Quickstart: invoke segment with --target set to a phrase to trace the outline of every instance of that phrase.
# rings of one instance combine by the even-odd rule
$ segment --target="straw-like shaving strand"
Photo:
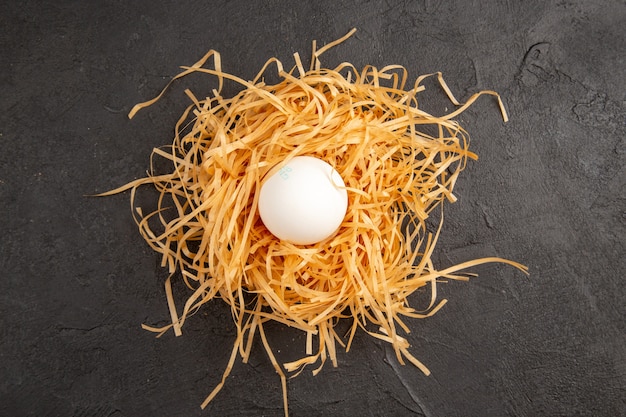
[[[343,344],[333,328],[338,319],[352,317],[354,321],[344,348],[348,351],[358,328],[392,345],[401,364],[405,358],[428,375],[429,370],[408,351],[409,343],[398,331],[409,332],[401,317],[428,318],[443,306],[447,300],[436,302],[437,279],[467,280],[457,272],[487,262],[504,262],[526,272],[524,265],[498,258],[477,259],[438,271],[430,261],[442,224],[434,235],[427,231],[425,219],[446,200],[454,202],[453,187],[468,158],[478,158],[468,150],[468,134],[453,119],[483,94],[496,96],[505,122],[507,118],[501,99],[494,91],[480,91],[461,106],[439,73],[420,76],[410,90],[405,90],[407,70],[396,65],[378,69],[368,65],[360,72],[347,62],[333,69],[323,69],[318,58],[325,51],[349,38],[355,31],[319,49],[313,46],[311,68],[306,72],[297,53],[294,57],[296,65],[287,73],[278,59],[269,59],[252,83],[222,71],[219,52],[211,51],[171,81],[195,71],[217,76],[220,88],[201,101],[191,91],[186,91],[192,102],[177,124],[175,139],[169,150],[155,149],[152,156],[167,159],[173,166],[171,174],[152,174],[102,195],[110,195],[130,189],[133,208],[137,187],[152,183],[160,193],[157,210],[145,216],[138,207],[134,216],[143,237],[154,250],[162,254],[162,263],[172,273],[180,270],[185,283],[193,291],[180,314],[176,311],[169,277],[165,288],[173,325],[161,328],[143,327],[161,334],[172,326],[177,336],[186,318],[211,299],[220,298],[230,305],[238,333],[223,378],[203,403],[203,409],[222,388],[238,354],[247,362],[255,332],[259,332],[268,355],[281,378],[287,415],[286,379],[267,341],[262,323],[271,319],[307,332],[306,357],[283,365],[288,372],[300,373],[305,366],[320,362],[314,373],[318,373],[328,357],[337,366],[335,342]],[[345,218],[336,234],[320,243],[303,247],[276,239],[261,223],[257,210],[259,190],[266,176],[299,155],[310,155],[329,162],[344,179],[350,200]],[[418,108],[416,94],[424,89],[422,82],[433,74],[458,109],[444,116],[433,116]],[[418,312],[409,306],[408,297],[419,289],[431,285],[431,301],[426,309]],[[219,95],[224,78],[240,83],[242,91],[230,99]],[[272,63],[283,81],[267,86],[261,80]],[[160,99],[165,89],[155,99],[136,105],[128,116]],[[315,353],[312,348],[312,335],[316,335],[320,345]],[[422,126],[435,126],[437,134],[428,133]],[[205,64],[212,57],[214,66],[206,69]],[[254,299],[252,310],[246,293]],[[367,330],[368,323],[379,331]]]

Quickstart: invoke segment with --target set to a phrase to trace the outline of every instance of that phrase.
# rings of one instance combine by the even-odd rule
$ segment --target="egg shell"
[[[305,245],[317,243],[329,237],[337,231],[345,216],[348,204],[348,198],[344,181],[336,170],[328,163],[318,158],[310,156],[296,156],[262,183],[259,198],[259,213],[264,224],[271,233],[280,239],[299,245]]]

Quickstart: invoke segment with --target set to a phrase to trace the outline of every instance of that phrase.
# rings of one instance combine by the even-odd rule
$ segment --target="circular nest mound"
[[[165,284],[173,324],[163,328],[143,327],[160,333],[172,328],[178,336],[186,318],[211,299],[220,298],[230,305],[237,330],[231,358],[222,381],[205,401],[204,407],[221,388],[239,352],[246,362],[255,334],[259,333],[269,356],[285,386],[285,374],[272,353],[262,327],[270,319],[307,332],[306,356],[295,362],[282,364],[288,372],[299,372],[306,364],[320,363],[313,373],[317,373],[328,357],[336,365],[336,342],[348,349],[358,328],[393,345],[400,363],[407,359],[428,374],[428,370],[408,352],[409,343],[399,332],[409,333],[403,317],[424,318],[436,312],[446,301],[436,301],[437,279],[468,279],[457,271],[484,262],[506,262],[524,270],[520,264],[496,258],[483,258],[437,272],[430,259],[440,230],[428,232],[425,222],[430,212],[446,200],[454,202],[453,187],[468,158],[477,158],[468,149],[468,135],[453,119],[483,93],[495,96],[506,119],[500,97],[492,91],[479,92],[452,113],[437,118],[418,108],[417,93],[423,90],[421,76],[407,89],[407,71],[400,66],[366,67],[360,71],[347,62],[333,69],[321,68],[319,57],[324,51],[349,37],[352,33],[313,52],[311,69],[305,70],[297,53],[294,67],[286,72],[279,60],[270,59],[253,81],[247,81],[222,71],[218,52],[211,51],[192,67],[187,67],[175,79],[193,72],[217,76],[220,87],[202,101],[187,91],[193,103],[178,122],[172,146],[154,150],[154,155],[172,162],[172,172],[164,175],[153,174],[106,194],[132,189],[131,199],[140,185],[153,184],[160,193],[158,209],[145,216],[138,207],[136,219],[143,237],[161,256],[172,275]],[[278,239],[264,227],[257,210],[259,191],[266,177],[298,155],[311,155],[326,161],[337,170],[345,182],[349,198],[347,214],[336,235],[316,244],[301,247]],[[180,314],[173,302],[170,279],[180,276],[192,291]],[[430,285],[431,303],[421,312],[410,307],[408,297],[418,289]],[[238,82],[243,89],[231,99],[219,95],[224,79]],[[353,324],[346,341],[335,333],[334,326],[340,318],[352,318]],[[275,67],[281,82],[267,86],[262,79],[269,67]],[[452,102],[458,105],[440,74],[434,74]],[[159,99],[163,95],[135,107],[129,116]],[[317,350],[313,349],[313,336],[318,337]],[[213,67],[204,67],[212,57]]]

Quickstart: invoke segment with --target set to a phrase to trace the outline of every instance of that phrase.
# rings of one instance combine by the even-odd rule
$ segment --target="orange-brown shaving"
[[[483,91],[472,96],[461,106],[438,73],[420,77],[411,85],[407,85],[407,71],[397,64],[379,69],[368,65],[360,71],[347,62],[332,69],[322,68],[319,58],[324,51],[346,40],[354,31],[316,51],[314,43],[310,69],[305,70],[297,53],[294,67],[287,72],[279,60],[271,58],[251,82],[222,71],[219,53],[212,51],[173,79],[192,73],[205,73],[219,78],[219,89],[203,100],[186,91],[193,102],[178,121],[172,146],[155,149],[153,155],[171,162],[172,172],[165,175],[152,174],[104,194],[109,195],[130,189],[133,208],[136,189],[150,183],[160,192],[158,208],[147,216],[137,207],[134,215],[142,236],[154,250],[162,255],[162,264],[172,274],[165,283],[172,324],[162,328],[143,327],[161,334],[171,328],[178,336],[186,319],[204,304],[219,297],[231,307],[237,331],[232,352],[222,380],[201,405],[205,407],[221,389],[238,355],[247,362],[254,336],[258,333],[274,366],[281,377],[285,411],[287,415],[286,372],[297,374],[307,365],[318,364],[313,373],[318,373],[327,359],[337,366],[336,344],[348,350],[358,328],[392,345],[399,363],[407,360],[429,375],[428,369],[410,353],[405,318],[426,318],[440,309],[447,300],[436,300],[438,279],[468,280],[462,270],[487,262],[504,262],[526,272],[524,265],[500,258],[477,259],[438,271],[431,260],[444,217],[435,231],[428,231],[425,222],[431,212],[445,201],[455,202],[453,187],[468,158],[477,159],[468,149],[468,134],[453,118],[484,94],[496,97],[505,121],[507,116],[499,96],[494,91]],[[345,180],[350,202],[344,222],[335,235],[317,244],[302,247],[278,240],[262,224],[257,209],[259,190],[269,171],[283,165],[297,155],[312,155],[330,163]],[[306,354],[301,360],[281,365],[274,356],[265,335],[264,324],[271,319],[307,332]],[[443,116],[432,116],[419,108],[417,94],[424,89],[422,80],[435,74],[448,97],[459,109]],[[170,279],[182,279],[192,291],[183,307],[175,305]],[[409,298],[417,289],[430,286],[431,302],[422,312],[410,307]],[[241,91],[229,99],[219,93],[224,79],[240,83]],[[343,317],[354,321],[346,341],[335,332],[334,325]],[[262,77],[274,66],[281,81],[267,86]],[[159,99],[163,95],[134,107],[128,117]]]

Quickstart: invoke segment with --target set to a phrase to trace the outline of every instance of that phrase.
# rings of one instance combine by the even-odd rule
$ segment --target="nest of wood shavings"
[[[172,324],[163,328],[143,327],[161,334],[171,328],[179,336],[185,320],[205,303],[218,298],[230,305],[236,326],[233,349],[222,380],[201,405],[205,407],[221,389],[238,355],[247,362],[254,337],[258,334],[282,382],[285,410],[287,414],[286,373],[298,373],[307,365],[317,364],[312,373],[317,374],[327,359],[337,366],[336,345],[348,350],[358,328],[392,345],[401,364],[406,359],[428,375],[428,369],[409,352],[409,342],[402,335],[410,332],[404,318],[425,318],[435,313],[447,300],[437,300],[436,285],[440,279],[467,280],[469,275],[460,271],[485,262],[504,262],[525,271],[521,264],[498,258],[482,258],[437,271],[431,260],[443,218],[437,230],[428,231],[425,222],[431,212],[445,201],[454,202],[453,187],[468,158],[477,159],[468,149],[468,133],[453,119],[483,94],[495,97],[506,122],[506,114],[499,96],[493,91],[481,91],[460,106],[439,74],[423,75],[408,86],[406,69],[396,64],[379,69],[368,65],[360,71],[346,62],[333,69],[321,68],[320,54],[351,36],[354,31],[318,50],[314,42],[310,68],[306,71],[297,53],[294,67],[286,72],[278,59],[270,59],[252,82],[222,71],[219,53],[212,51],[172,80],[196,72],[218,77],[219,89],[203,100],[186,91],[192,102],[179,119],[172,146],[154,149],[153,155],[171,162],[171,174],[151,174],[105,194],[112,194],[130,189],[133,207],[136,188],[150,183],[160,192],[159,207],[148,215],[135,206],[135,218],[142,236],[154,250],[162,255],[162,263],[171,273],[165,284]],[[316,156],[332,165],[345,181],[349,199],[346,217],[335,235],[317,244],[299,246],[277,239],[264,227],[258,212],[259,189],[267,175],[300,155]],[[263,325],[271,319],[307,333],[304,358],[291,363],[278,364],[267,341]],[[457,110],[443,116],[433,116],[419,108],[417,94],[424,89],[422,80],[434,75]],[[409,296],[420,288],[430,286],[431,302],[421,312],[409,306]],[[192,292],[183,306],[175,306],[170,280],[182,279]],[[224,79],[240,83],[241,91],[229,99],[219,93]],[[337,335],[333,326],[342,318],[352,319],[352,327],[346,338]],[[275,69],[281,81],[267,86],[262,79],[265,73]],[[159,99],[165,90],[157,98],[136,106],[128,117]]]

